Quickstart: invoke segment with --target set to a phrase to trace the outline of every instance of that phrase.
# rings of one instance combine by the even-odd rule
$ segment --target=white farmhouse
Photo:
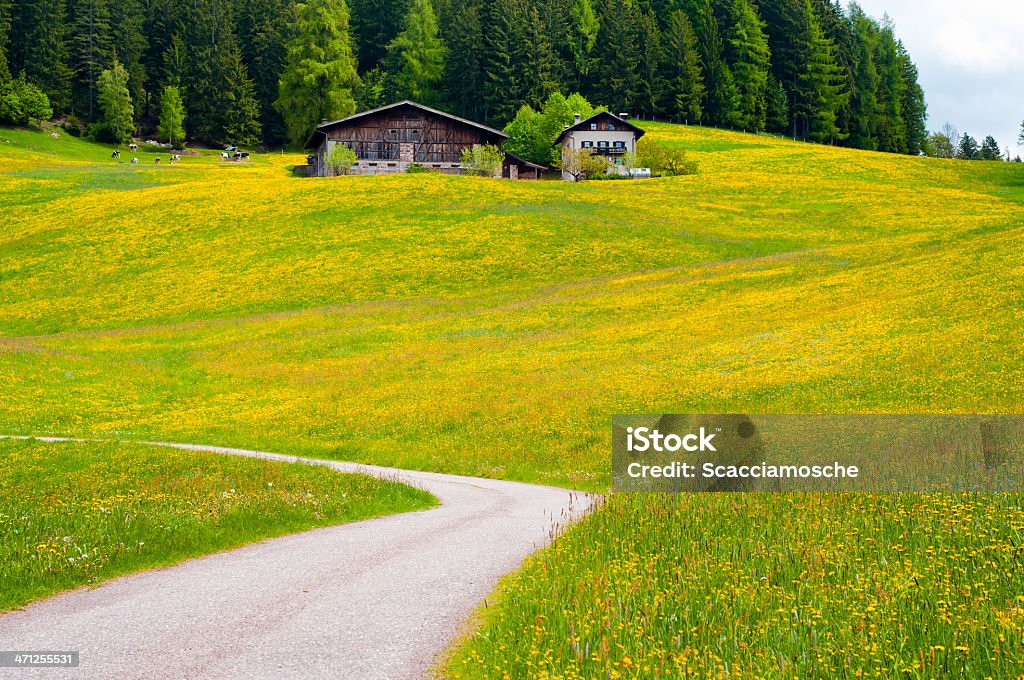
[[[574,124],[565,128],[556,140],[564,158],[566,150],[583,148],[590,149],[593,154],[605,157],[609,163],[610,171],[626,174],[627,170],[622,164],[623,156],[627,153],[635,153],[637,141],[645,134],[644,130],[627,121],[628,114],[616,115],[603,111],[583,120],[580,114],[575,115]],[[563,170],[563,179],[569,180],[575,179],[568,173]]]

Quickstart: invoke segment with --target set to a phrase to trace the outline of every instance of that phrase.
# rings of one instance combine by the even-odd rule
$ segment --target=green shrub
[[[461,156],[461,162],[469,174],[485,177],[493,177],[500,173],[504,158],[504,153],[500,147],[488,144],[476,145],[470,148],[463,149]]]
[[[15,125],[25,125],[50,118],[53,114],[47,95],[34,85],[27,82],[23,73],[18,79],[0,83],[0,122]]]
[[[696,174],[698,169],[698,162],[688,159],[685,149],[665,145],[653,139],[646,137],[638,141],[636,156],[637,167],[646,167],[651,169],[652,174],[657,173],[663,175],[689,175]]]
[[[325,161],[330,174],[333,176],[344,175],[348,175],[353,165],[358,161],[355,152],[344,144],[336,143],[327,155]]]

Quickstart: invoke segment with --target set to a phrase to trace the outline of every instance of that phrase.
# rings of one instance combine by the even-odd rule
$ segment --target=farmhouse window
[[[614,147],[617,148],[625,148],[625,142],[621,141],[617,141],[615,142],[614,143]]]
[[[608,146],[608,142],[606,141],[600,141],[598,144],[599,148],[607,148]]]
[[[611,131],[613,131],[616,129],[614,123],[609,123],[609,127],[607,128]]]
[[[594,142],[590,141],[583,141],[582,144],[582,148],[592,148]]]
[[[596,131],[598,128],[597,123],[592,123],[590,124],[590,128],[592,131]]]

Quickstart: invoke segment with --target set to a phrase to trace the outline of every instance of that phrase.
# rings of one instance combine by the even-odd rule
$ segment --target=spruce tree
[[[781,83],[770,73],[768,77],[767,93],[766,130],[778,133],[785,133],[789,125],[789,97]]]
[[[441,29],[442,36],[447,48],[447,55],[444,82],[448,102],[457,114],[474,119],[483,118],[481,99],[484,79],[483,64],[485,48],[481,22],[481,8],[478,0],[452,0],[449,9],[445,14]]]
[[[289,42],[287,63],[279,84],[279,96],[275,104],[282,113],[292,144],[303,143],[321,121],[349,116],[356,110],[353,91],[359,81],[349,29],[349,12],[345,0],[310,0],[296,7],[296,20],[293,29],[294,38]]]
[[[732,72],[724,59],[722,39],[710,0],[681,0],[681,4],[685,10],[691,22],[700,47],[705,89],[704,107],[704,120],[719,125],[730,125],[734,118],[734,113],[738,105],[738,94]]]
[[[382,65],[388,54],[387,47],[402,29],[412,0],[352,0],[350,8],[351,33],[358,48],[358,72],[367,71],[378,65]]]
[[[570,22],[568,34],[568,41],[572,56],[574,71],[574,85],[578,90],[588,79],[594,66],[593,52],[598,38],[600,22],[592,4],[591,0],[573,0],[570,12]]]
[[[107,0],[75,0],[71,5],[71,29],[70,62],[74,71],[73,88],[74,107],[78,112],[86,115],[89,120],[94,120],[96,113],[96,91],[98,79],[101,72],[109,62],[113,43]]]
[[[146,88],[146,73],[144,62],[147,43],[144,33],[144,15],[140,0],[109,0],[111,27],[118,55],[129,75],[128,87],[135,105],[135,110],[137,121],[149,108],[149,100]]]
[[[959,142],[957,149],[957,157],[963,160],[978,160],[980,156],[980,150],[977,141],[971,135],[964,133]]]
[[[879,77],[875,61],[876,46],[878,41],[878,25],[854,2],[850,8],[849,23],[854,67],[850,106],[849,144],[857,148],[872,150],[878,149],[877,133],[879,113],[877,95],[879,84]],[[952,139],[955,144],[959,139]]]
[[[744,130],[761,131],[765,129],[767,113],[767,93],[770,52],[767,37],[763,30],[761,20],[755,7],[747,0],[724,0],[720,5],[720,24],[723,34],[724,57],[731,70],[737,91],[736,107],[729,119],[731,124]]]
[[[179,142],[183,142],[185,137],[184,124],[184,108],[178,87],[169,85],[164,88],[160,101],[160,114],[157,134],[159,138],[167,140],[172,146],[176,146]]]
[[[589,90],[592,98],[608,105],[618,112],[627,112],[632,110],[638,99],[639,71],[641,58],[638,32],[639,12],[634,0],[604,0],[601,6],[599,35],[595,52],[597,63]]]
[[[703,114],[704,80],[697,40],[690,21],[685,12],[676,9],[669,17],[664,37],[665,50],[664,65],[664,108],[675,120],[700,123]]]
[[[278,94],[278,84],[285,67],[287,53],[284,43],[284,28],[276,17],[267,17],[256,27],[249,41],[250,59],[248,66],[249,73],[253,81],[257,97],[260,103],[261,119],[264,140],[267,144],[278,145],[285,143],[288,138],[283,118],[278,110],[272,105]]]
[[[428,105],[440,105],[440,82],[444,73],[445,47],[438,36],[439,29],[438,22],[431,0],[413,0],[402,31],[388,46],[396,98],[415,100]]]
[[[115,61],[112,67],[101,72],[98,82],[98,101],[102,114],[102,126],[105,131],[115,141],[119,143],[126,143],[131,140],[135,127],[133,106],[128,85],[129,76],[127,71],[119,61]]]
[[[58,112],[68,111],[71,103],[71,85],[72,71],[70,67],[67,37],[67,16],[65,0],[22,0],[14,5],[11,34],[10,67],[12,73],[24,73],[27,81],[39,87],[47,96],[53,109]]]
[[[901,42],[898,46],[898,54],[905,84],[904,99],[902,105],[902,112],[906,134],[907,154],[918,155],[922,152],[927,136],[926,122],[927,118],[927,110],[924,92],[918,80],[919,74],[918,69]]]
[[[641,12],[638,24],[638,47],[639,59],[635,106],[636,112],[641,118],[656,117],[661,114],[661,93],[664,88],[660,66],[663,58],[662,36],[653,11]]]
[[[262,130],[260,119],[260,108],[256,97],[255,88],[242,59],[240,52],[237,48],[228,53],[223,71],[226,78],[222,91],[224,114],[223,141],[237,146],[252,146],[260,141]]]
[[[162,82],[183,91],[188,69],[187,48],[180,35],[176,33],[172,37],[164,53],[161,66],[162,75]]]
[[[989,135],[983,141],[980,150],[979,156],[981,160],[990,161],[999,161],[1003,159],[1001,150],[999,145],[993,136]]]
[[[0,83],[6,82],[11,79],[11,73],[9,67],[8,51],[10,42],[9,37],[11,26],[11,7],[12,0],[0,0]]]
[[[878,101],[878,127],[877,134],[879,150],[894,153],[906,153],[908,149],[905,120],[903,114],[903,104],[906,97],[906,86],[903,69],[899,55],[899,49],[891,22],[887,21],[881,25],[876,46],[875,59],[879,74]]]

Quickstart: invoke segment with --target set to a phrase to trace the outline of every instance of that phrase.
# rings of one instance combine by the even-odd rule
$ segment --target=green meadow
[[[36,440],[0,440],[0,613],[66,589],[98,584],[115,576],[161,566],[275,536],[389,514],[428,508],[436,502],[428,493],[401,484],[305,464],[291,464],[124,443],[67,442],[47,443]]]
[[[691,127],[646,123],[650,136],[686,148],[700,165],[699,175],[634,182],[536,183],[425,175],[299,179],[286,172],[300,157],[272,155],[237,164],[190,156],[174,167],[111,161],[109,148],[33,132],[0,130],[0,382],[0,430],[9,433],[205,443],[552,484],[604,492],[609,483],[612,413],[1021,412],[1024,401],[1024,286],[1024,166],[899,157]],[[482,677],[676,677],[680,674],[777,677],[910,676],[1016,677],[1024,648],[1017,497],[618,497],[533,560],[508,584],[481,631],[454,658],[448,671]]]

